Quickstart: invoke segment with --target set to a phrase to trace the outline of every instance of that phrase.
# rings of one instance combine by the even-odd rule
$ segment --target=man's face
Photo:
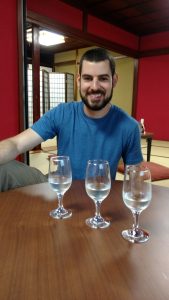
[[[108,60],[103,61],[99,62],[91,62],[84,60],[83,62],[81,76],[78,77],[78,84],[80,95],[82,99],[82,100],[88,108],[94,111],[97,111],[103,109],[111,100],[113,92],[112,74],[111,73],[109,62]]]

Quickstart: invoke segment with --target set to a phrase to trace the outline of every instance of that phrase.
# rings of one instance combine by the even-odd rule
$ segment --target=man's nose
[[[93,79],[92,84],[91,82],[91,87],[93,90],[97,90],[99,87],[100,86],[99,81],[98,79]]]

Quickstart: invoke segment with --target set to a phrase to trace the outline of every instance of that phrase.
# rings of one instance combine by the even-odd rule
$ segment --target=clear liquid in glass
[[[86,191],[89,197],[93,199],[93,201],[97,201],[102,202],[108,195],[110,191],[110,184],[100,183],[97,184],[97,185],[93,183],[87,183],[86,186]]]
[[[151,200],[151,192],[147,193],[146,195],[143,193],[139,193],[136,195],[134,195],[130,192],[124,192],[123,195],[123,200],[126,206],[133,211],[140,212],[142,211],[148,207]]]
[[[72,181],[70,181],[72,180],[65,177],[59,178],[54,177],[56,178],[49,178],[49,182],[53,190],[59,194],[63,194],[62,195],[70,188],[71,184]]]

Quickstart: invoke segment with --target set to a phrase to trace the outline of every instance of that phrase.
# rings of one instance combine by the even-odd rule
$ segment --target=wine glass
[[[55,209],[50,212],[50,216],[57,219],[61,219],[68,218],[72,216],[72,211],[70,210],[66,210],[63,206],[63,197],[66,191],[70,188],[72,181],[72,176],[70,160],[68,156],[51,156],[49,162],[49,170],[48,181],[50,184],[53,190],[57,193],[58,203],[58,208]]]
[[[110,170],[108,161],[104,160],[89,160],[87,164],[86,172],[85,185],[86,191],[89,197],[94,201],[96,209],[95,216],[86,220],[86,224],[90,227],[95,228],[105,228],[109,226],[111,221],[107,221],[101,216],[100,211],[101,204],[103,200],[107,197],[110,191],[111,185],[111,183]]]
[[[151,174],[149,169],[140,165],[134,165],[132,166],[126,166],[124,177],[122,194],[123,196],[123,200],[125,204],[131,211],[133,215],[134,219],[134,223],[132,228],[122,231],[123,238],[133,243],[139,243],[146,242],[149,238],[149,233],[139,227],[139,216],[141,212],[149,206],[152,196]]]

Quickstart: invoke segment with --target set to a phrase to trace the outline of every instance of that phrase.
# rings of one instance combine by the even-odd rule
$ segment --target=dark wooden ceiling
[[[87,14],[90,14],[108,22],[138,36],[143,36],[151,34],[169,31],[169,0],[103,0],[59,0],[82,10],[84,18],[85,19]],[[41,46],[41,54],[48,61],[51,55],[51,65],[52,61],[53,54],[65,51],[88,47],[94,45],[86,39],[75,38],[72,34],[66,37],[66,43],[57,46],[49,47]],[[28,53],[29,51],[29,45],[28,47]]]
[[[110,23],[118,26],[121,28],[139,36],[151,34],[165,31],[169,30],[169,0],[106,0],[61,0],[61,1],[81,9],[86,13],[97,17]]]

